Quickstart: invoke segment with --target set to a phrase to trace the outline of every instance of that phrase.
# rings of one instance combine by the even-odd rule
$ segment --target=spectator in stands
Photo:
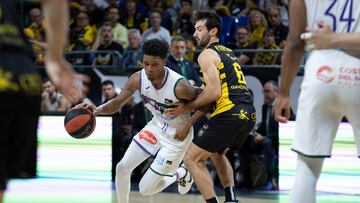
[[[89,50],[94,42],[96,38],[96,29],[89,25],[89,21],[87,13],[82,11],[77,14],[75,22],[75,26],[74,28],[70,30],[70,45],[68,49],[68,51],[75,51],[77,50],[82,51]],[[81,65],[90,63],[89,56],[88,54],[73,54],[69,60],[74,64],[79,64]]]
[[[54,85],[52,83],[48,78],[43,79],[42,90],[42,94],[41,111],[44,112],[64,112],[70,109],[71,105],[71,103],[67,100],[65,96],[64,96],[56,90]]]
[[[193,14],[192,1],[190,0],[181,0],[180,3],[180,8],[174,30],[178,34],[180,34],[185,35],[183,34],[193,35],[193,34],[195,30],[193,23],[191,22],[192,12]]]
[[[95,5],[94,0],[81,0],[81,5],[84,9],[84,10],[88,15],[89,19],[89,23],[90,25],[96,27],[94,28],[98,28],[101,26],[104,19],[105,11],[99,8]]]
[[[160,39],[166,41],[170,46],[171,40],[171,36],[169,31],[163,27],[161,25],[161,12],[157,10],[152,10],[150,13],[150,21],[151,27],[144,31],[142,35],[142,41],[140,42],[144,43],[147,40],[155,38]]]
[[[254,0],[230,0],[227,5],[232,16],[236,16],[247,15],[249,14],[251,10],[256,8],[256,4],[252,1]]]
[[[286,40],[288,33],[288,27],[282,24],[280,15],[278,7],[274,6],[273,6],[268,10],[267,14],[268,16],[269,28],[273,31],[276,44],[276,45],[282,49],[284,48]]]
[[[255,54],[254,63],[254,64],[259,65],[272,65],[276,64],[280,54],[275,50],[278,50],[279,49],[275,42],[274,37],[274,35],[271,30],[267,30],[264,34],[263,42],[258,47],[258,49],[262,49],[265,50],[264,52],[260,51]]]
[[[125,26],[119,23],[120,13],[118,8],[116,7],[110,7],[107,14],[107,18],[110,22],[113,30],[113,41],[118,44],[125,48],[126,47],[128,46],[128,40],[127,36],[128,30]]]
[[[122,68],[138,68],[142,67],[142,58],[143,56],[141,48],[141,35],[139,30],[137,29],[131,29],[128,31],[128,35],[129,47],[124,50],[122,62]]]
[[[116,51],[120,54],[124,53],[123,52],[123,47],[113,41],[113,32],[111,24],[109,22],[105,22],[101,28],[100,31],[100,45],[97,49],[96,51],[108,51],[108,53],[97,53],[95,56],[95,64],[100,65],[113,65],[115,64],[114,58],[118,60],[120,60],[120,59],[117,54],[113,53],[112,52],[112,51]],[[119,64],[120,63],[115,63],[117,64]]]
[[[221,16],[230,16],[231,14],[229,9],[226,4],[225,6],[224,3],[225,3],[224,0],[212,0],[208,1],[208,3],[209,9],[214,10],[215,10],[218,15]]]
[[[109,80],[106,80],[102,82],[102,92],[103,100],[102,104],[103,104],[112,99],[116,97],[117,95],[117,93],[115,89],[115,85],[114,85],[113,81]]]
[[[185,40],[186,44],[186,53],[184,57],[184,58],[192,62],[196,61],[195,60],[196,47],[195,44],[194,39],[192,35],[184,35]]]
[[[137,9],[137,4],[135,0],[127,0],[126,3],[126,9],[120,19],[120,21],[123,25],[129,29],[134,28],[135,28],[141,31],[141,32],[145,31],[148,27],[148,23],[146,22],[144,17]]]
[[[258,10],[253,10],[250,12],[249,19],[249,23],[251,34],[249,40],[250,43],[254,43],[258,46],[262,43],[264,34],[267,28],[267,23],[266,19],[262,13]]]
[[[29,13],[31,22],[30,26],[25,28],[24,31],[25,34],[32,44],[33,50],[39,53],[36,53],[36,63],[38,64],[42,64],[44,59],[44,54],[38,52],[44,52],[46,48],[45,37],[45,29],[43,21],[42,16],[41,10],[38,8],[32,8]]]
[[[171,34],[173,33],[173,29],[174,25],[173,25],[171,13],[167,9],[167,3],[164,1],[158,1],[157,0],[155,9],[158,10],[161,14],[161,26],[168,30],[170,33]]]
[[[193,84],[194,84],[199,87],[201,86],[201,81],[197,72],[194,67],[194,63],[186,59],[184,59],[184,56],[186,52],[186,45],[185,40],[183,37],[179,36],[174,36],[171,41],[170,54],[167,59],[166,66],[183,76],[187,79]]]
[[[234,49],[235,54],[238,56],[237,60],[240,65],[251,65],[253,64],[253,60],[255,56],[255,52],[244,52],[241,50],[238,49],[256,49],[257,47],[253,44],[249,43],[249,32],[248,28],[244,27],[239,27],[236,31],[235,38],[236,42],[234,46],[229,48]]]
[[[277,163],[279,144],[278,126],[278,122],[274,118],[274,107],[276,100],[278,96],[278,84],[274,81],[269,81],[264,84],[264,98],[265,102],[262,107],[262,119],[260,125],[256,130],[255,135],[255,141],[256,147],[258,152],[264,154],[265,162],[268,175],[268,181],[263,189],[273,189],[277,188],[278,184],[277,169]],[[291,120],[294,120],[294,115],[291,111]]]
[[[89,24],[89,20],[88,16],[86,12],[79,12],[76,18],[75,25],[75,26],[70,32],[70,36],[71,50],[85,50],[89,49],[94,42],[96,37],[96,29],[95,29]]]

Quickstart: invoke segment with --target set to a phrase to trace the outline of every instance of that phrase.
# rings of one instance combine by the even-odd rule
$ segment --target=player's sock
[[[324,160],[323,158],[311,158],[300,155],[298,155],[297,163],[296,176],[295,181],[290,193],[289,202],[294,203],[304,203],[302,202],[311,203],[316,203],[316,184],[321,172],[322,165]]]
[[[207,203],[219,203],[219,202],[216,196],[212,198],[206,200]]]
[[[187,170],[187,169],[183,167],[183,163],[177,170],[176,173],[177,181],[185,177]]]
[[[225,202],[239,202],[236,199],[235,193],[234,191],[234,187],[232,186],[228,186],[230,187],[227,187],[224,189],[225,193]]]

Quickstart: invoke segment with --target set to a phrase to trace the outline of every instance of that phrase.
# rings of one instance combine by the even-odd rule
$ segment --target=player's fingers
[[[306,33],[302,33],[300,36],[301,39],[304,40],[308,40],[312,38],[313,33],[311,32],[304,32]]]

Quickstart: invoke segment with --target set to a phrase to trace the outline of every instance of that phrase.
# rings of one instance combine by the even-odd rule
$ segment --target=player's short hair
[[[147,55],[161,57],[159,58],[165,59],[168,55],[169,50],[169,46],[168,43],[163,40],[155,39],[152,39],[145,41],[143,45],[143,53]]]
[[[214,12],[213,11],[205,10],[201,10],[203,11],[199,11],[195,12],[194,17],[194,22],[196,22],[200,20],[206,20],[205,26],[209,31],[214,28],[217,28],[218,32],[217,33],[217,37],[220,37],[221,32],[222,28],[222,21],[220,16]]]
[[[106,80],[102,82],[102,86],[109,85],[115,86],[114,85],[113,81],[109,80]]]

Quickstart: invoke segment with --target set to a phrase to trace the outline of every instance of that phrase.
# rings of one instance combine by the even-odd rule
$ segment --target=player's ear
[[[219,32],[218,28],[213,28],[210,30],[210,34],[216,36],[217,36],[218,31]]]

